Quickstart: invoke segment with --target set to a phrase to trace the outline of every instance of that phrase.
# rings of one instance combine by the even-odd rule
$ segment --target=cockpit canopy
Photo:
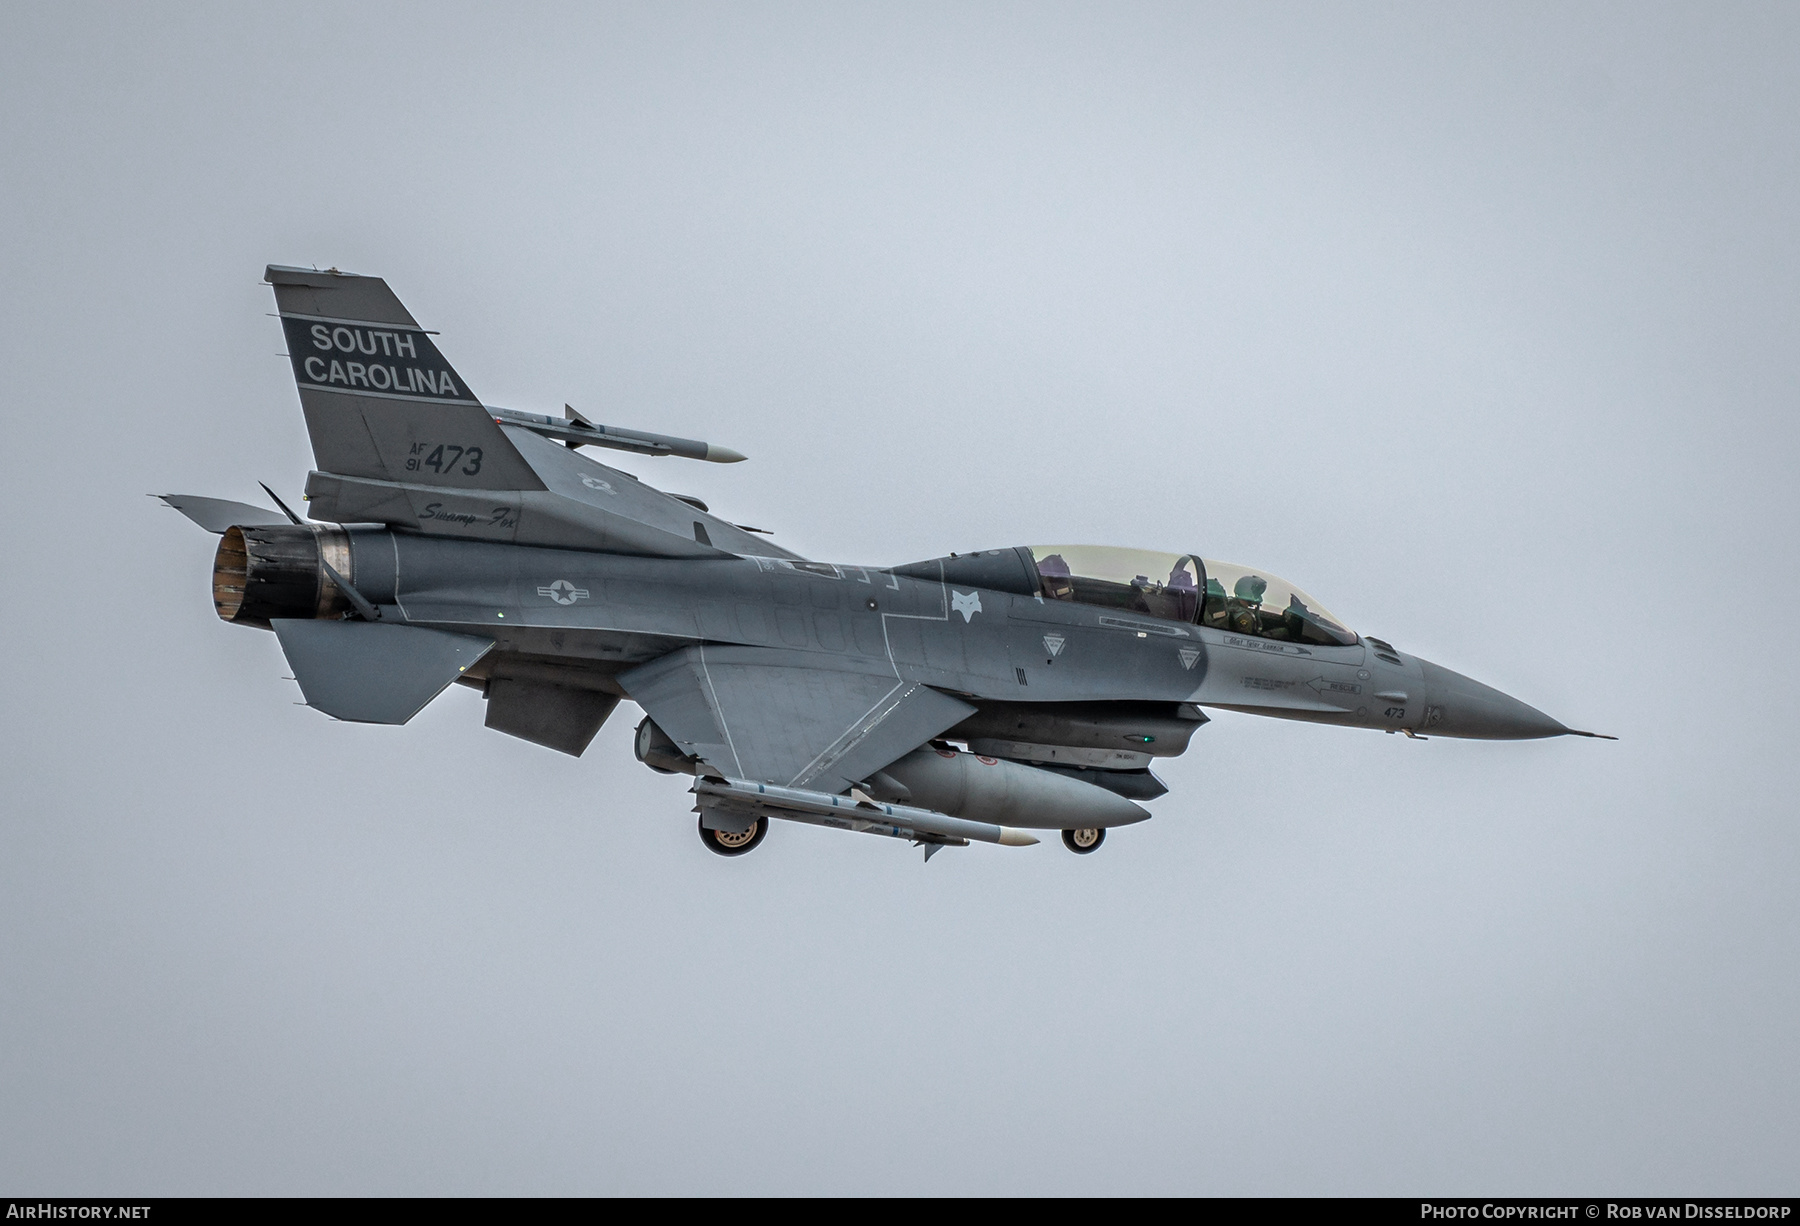
[[[1043,597],[1135,612],[1165,619],[1200,624],[1247,636],[1328,646],[1353,645],[1360,640],[1302,590],[1268,572],[1200,557],[1112,546],[1030,546]]]

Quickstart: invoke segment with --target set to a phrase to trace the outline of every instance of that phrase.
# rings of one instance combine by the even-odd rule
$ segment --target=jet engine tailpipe
[[[351,609],[351,603],[327,576],[322,563],[328,563],[349,582],[354,583],[349,536],[344,530],[314,525],[285,525],[254,527],[231,526],[222,535],[215,557],[212,584],[216,612],[226,622],[267,627],[272,618],[314,619],[337,616]]]

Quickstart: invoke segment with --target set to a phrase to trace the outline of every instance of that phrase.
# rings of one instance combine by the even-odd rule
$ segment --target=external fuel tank
[[[956,816],[1011,827],[1034,829],[1104,828],[1141,822],[1152,816],[1147,810],[1120,795],[1086,782],[1019,763],[950,749],[927,746],[911,753],[885,768],[880,774],[906,790],[905,803]]]

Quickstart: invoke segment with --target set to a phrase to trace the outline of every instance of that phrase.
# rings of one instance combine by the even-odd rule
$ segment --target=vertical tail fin
[[[307,479],[308,517],[332,523],[379,522],[420,532],[468,539],[609,550],[653,556],[716,557],[726,553],[767,554],[773,547],[730,524],[533,432],[552,420],[509,411],[502,426],[445,359],[432,339],[380,278],[270,265],[265,276],[273,287],[317,465]],[[705,444],[653,435],[617,435],[655,453],[716,455]]]
[[[528,490],[545,488],[427,333],[380,278],[270,265],[265,276],[273,287],[318,468],[334,475],[470,490]]]

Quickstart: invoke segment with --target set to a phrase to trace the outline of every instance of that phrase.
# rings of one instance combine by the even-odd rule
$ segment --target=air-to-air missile
[[[560,418],[482,403],[380,278],[272,265],[268,270],[316,460],[305,485],[307,522],[268,491],[279,510],[191,495],[162,497],[219,538],[212,576],[214,608],[224,621],[274,631],[307,704],[342,721],[403,724],[453,682],[482,691],[488,728],[578,756],[623,699],[643,708],[635,755],[653,770],[690,774],[701,838],[712,851],[736,856],[758,845],[773,818],[906,839],[932,853],[946,845],[1037,843],[1030,831],[1058,831],[1071,850],[1091,853],[1109,829],[1148,819],[1147,803],[1166,793],[1151,763],[1183,752],[1211,708],[1424,737],[1499,739],[1587,736],[1506,694],[1347,627],[1305,591],[1265,570],[1188,554],[1080,544],[989,549],[892,567],[815,562],[777,544],[765,531],[715,516],[701,499],[663,492],[581,453],[589,447],[729,463],[745,457],[717,444],[598,424],[567,406]]]

